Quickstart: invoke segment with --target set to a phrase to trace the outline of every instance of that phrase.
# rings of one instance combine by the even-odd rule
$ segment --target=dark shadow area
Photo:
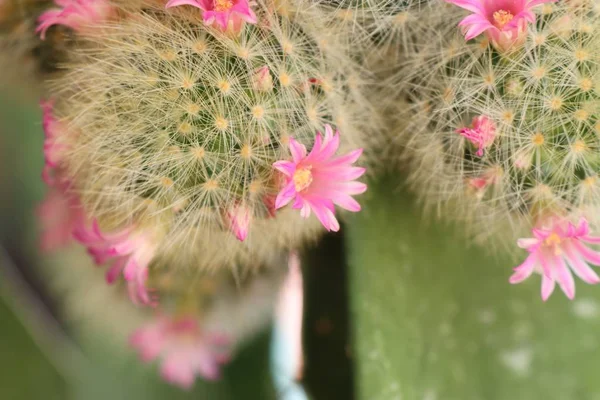
[[[304,253],[302,258],[304,269],[305,301],[303,338],[305,351],[303,383],[309,395],[316,400],[325,400],[340,399],[349,400],[354,399],[354,386],[349,307],[348,278],[344,245],[343,226],[339,233],[329,234],[322,239],[317,246],[311,248]]]

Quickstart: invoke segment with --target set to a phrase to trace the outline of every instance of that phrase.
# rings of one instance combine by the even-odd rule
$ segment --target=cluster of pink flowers
[[[514,273],[510,278],[510,283],[515,284],[526,280],[535,271],[542,275],[541,295],[543,300],[547,300],[554,290],[556,281],[569,299],[573,299],[575,295],[575,284],[571,271],[586,283],[593,284],[600,284],[600,279],[588,264],[600,266],[600,253],[589,248],[585,244],[600,244],[600,237],[591,236],[588,221],[582,218],[577,225],[560,218],[555,218],[549,221],[548,226],[537,228],[532,230],[533,238],[519,239],[518,245],[530,253],[523,263],[514,269]]]
[[[196,319],[192,317],[171,318],[163,316],[156,319],[148,325],[137,330],[132,336],[130,341],[132,346],[138,350],[142,359],[148,362],[160,357],[162,361],[161,373],[165,380],[186,389],[192,388],[197,375],[209,380],[219,379],[221,366],[229,361],[231,341],[222,335],[203,332]]]
[[[457,129],[456,132],[467,139],[477,147],[476,155],[480,157],[483,156],[485,149],[493,144],[496,137],[496,125],[491,119],[485,116],[478,116],[473,118],[471,127],[468,127]]]
[[[529,23],[535,23],[536,17],[531,8],[544,3],[554,2],[557,0],[445,0],[473,13],[462,20],[458,25],[464,29],[465,40],[470,40],[485,32],[489,40],[499,51],[506,52],[519,47],[525,42]]]
[[[334,215],[335,211],[334,204],[352,212],[358,212],[361,208],[358,202],[351,196],[363,193],[368,189],[366,184],[354,181],[365,173],[365,168],[351,166],[362,154],[363,149],[358,149],[340,157],[334,157],[340,145],[340,137],[339,132],[333,133],[332,127],[326,124],[325,137],[319,132],[316,137],[312,151],[308,154],[305,146],[291,138],[289,145],[292,157],[292,161],[284,160],[275,163],[274,167],[284,174],[286,180],[285,185],[276,198],[275,208],[279,209],[294,200],[292,207],[301,210],[302,217],[308,218],[312,210],[325,228],[329,231],[339,231],[339,224]]]
[[[63,25],[80,32],[91,26],[99,24],[109,19],[114,12],[114,8],[108,0],[54,0],[58,8],[51,9],[43,13],[39,18],[36,32],[44,39],[49,28],[54,25]],[[166,3],[167,8],[185,5],[193,6],[202,10],[202,16],[205,23],[223,31],[240,33],[245,23],[256,24],[257,18],[248,0],[171,0]]]
[[[248,0],[170,0],[166,5],[167,8],[185,5],[193,6],[202,10],[202,16],[206,25],[211,25],[223,31],[231,31],[238,34],[242,29],[245,23],[256,24],[257,18],[251,7],[251,5]]]
[[[45,164],[43,172],[43,179],[50,189],[47,196],[38,209],[38,213],[43,227],[41,245],[44,250],[50,251],[66,245],[74,238],[87,247],[97,264],[103,264],[110,260],[114,261],[107,274],[107,281],[112,284],[121,271],[128,284],[130,297],[135,303],[150,305],[155,304],[145,287],[148,274],[148,266],[155,253],[154,241],[146,234],[138,232],[130,227],[118,233],[107,235],[102,233],[96,221],[90,222],[84,212],[77,195],[71,189],[71,183],[62,169],[63,155],[68,149],[59,139],[64,135],[69,134],[63,124],[54,117],[52,101],[41,102],[43,114],[43,126],[45,135],[44,148]]]
[[[38,20],[39,24],[35,32],[40,34],[42,39],[44,39],[47,31],[52,25],[64,25],[76,31],[81,31],[92,25],[101,23],[109,18],[113,12],[113,8],[108,0],[55,0],[55,4],[61,8],[51,9],[43,13]]]
[[[49,188],[46,198],[37,210],[42,226],[41,247],[47,251],[52,251],[69,243],[72,238],[72,232],[84,219],[77,196],[72,193],[70,189],[71,184],[64,173],[62,166],[63,156],[66,149],[65,145],[61,143],[60,138],[66,131],[60,122],[55,119],[53,112],[53,102],[44,100],[41,104],[43,114],[44,144],[43,148],[45,161],[42,177]]]
[[[150,295],[146,286],[149,265],[155,255],[156,250],[155,241],[146,231],[136,231],[132,228],[127,228],[122,231],[110,234],[104,234],[100,229],[95,219],[89,228],[81,223],[73,232],[74,237],[87,248],[97,265],[105,264],[108,260],[113,263],[107,272],[106,277],[108,283],[113,283],[121,273],[127,282],[130,298],[135,304],[156,305],[156,300]]]

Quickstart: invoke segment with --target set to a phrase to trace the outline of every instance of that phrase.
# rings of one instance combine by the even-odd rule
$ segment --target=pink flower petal
[[[565,249],[566,253],[566,258],[572,270],[576,273],[578,277],[584,281],[589,284],[595,284],[600,283],[600,278],[576,252],[571,246],[570,246]]]
[[[554,279],[550,278],[543,274],[542,279],[541,296],[543,301],[547,301],[550,296],[553,292],[555,287],[555,283]]]
[[[290,138],[289,143],[289,147],[293,158],[293,162],[297,164],[304,158],[306,157],[306,153],[307,153],[306,147],[292,138]]]
[[[327,230],[335,231],[339,230],[339,224],[334,214],[334,203],[353,212],[360,211],[360,205],[350,196],[362,193],[367,189],[367,185],[353,180],[365,174],[365,168],[351,166],[362,153],[362,149],[355,150],[343,156],[334,158],[335,153],[338,149],[340,144],[340,134],[327,125],[324,138],[320,133],[316,134],[313,148],[307,156],[305,147],[293,139],[290,139],[290,148],[292,160],[279,161],[273,164],[274,168],[282,172],[286,180],[285,184],[278,194],[276,201],[276,209],[285,206],[295,198],[293,208],[301,210],[301,216],[307,218],[312,210]]]
[[[530,277],[533,272],[535,267],[538,263],[537,255],[533,254],[530,254],[523,263],[514,269],[515,273],[508,279],[511,284],[516,284],[521,282]]]
[[[559,256],[556,257],[551,260],[551,264],[556,272],[556,278],[562,291],[566,294],[568,298],[572,300],[575,296],[575,283],[573,277],[566,264],[563,258]]]
[[[294,182],[291,180],[277,196],[275,203],[275,208],[278,209],[283,207],[289,203],[296,196],[296,192]]]

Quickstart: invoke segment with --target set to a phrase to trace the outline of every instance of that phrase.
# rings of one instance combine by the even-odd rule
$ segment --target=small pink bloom
[[[484,195],[488,187],[498,182],[501,176],[502,172],[501,168],[490,168],[477,177],[469,178],[466,181],[469,188],[473,190],[478,198],[482,198]]]
[[[138,350],[143,361],[148,362],[158,358],[162,360],[161,373],[165,380],[186,389],[192,388],[197,375],[209,380],[215,380],[219,378],[221,365],[229,361],[229,340],[221,335],[212,335],[202,331],[197,321],[192,317],[182,317],[177,319],[161,316],[151,323],[137,330],[130,338],[131,345]]]
[[[339,147],[340,141],[339,131],[333,134],[331,126],[326,125],[324,139],[321,133],[317,133],[313,148],[308,156],[305,146],[291,138],[289,145],[292,157],[292,161],[285,160],[274,163],[274,167],[285,175],[286,180],[284,188],[280,191],[276,199],[276,208],[279,209],[294,200],[293,208],[301,210],[301,216],[305,218],[309,217],[312,210],[326,229],[330,231],[339,231],[339,224],[334,214],[335,210],[334,204],[353,212],[360,212],[361,206],[350,196],[366,192],[367,185],[353,180],[364,174],[365,168],[350,166],[361,156],[363,149],[358,149],[340,157],[333,157]]]
[[[487,179],[484,177],[481,177],[477,178],[472,178],[468,180],[468,184],[475,189],[480,190],[482,190],[486,188],[490,183],[489,179]]]
[[[265,92],[271,91],[273,88],[273,80],[268,66],[264,66],[257,69],[254,74],[252,78],[253,88],[258,91]]]
[[[600,237],[590,236],[588,221],[582,218],[577,226],[567,221],[560,219],[553,220],[549,227],[532,229],[533,238],[519,239],[518,243],[519,247],[526,249],[530,254],[523,263],[514,269],[514,273],[510,278],[510,283],[515,284],[524,281],[535,271],[542,275],[541,295],[543,300],[547,300],[554,290],[556,281],[569,299],[573,299],[575,295],[575,284],[571,271],[588,284],[600,284],[600,279],[588,264],[600,266],[600,253],[590,249],[586,244],[600,244]]]
[[[61,179],[57,176],[61,175],[59,167],[66,149],[66,145],[60,142],[61,136],[66,134],[65,128],[55,117],[53,113],[53,101],[42,101],[40,104],[43,114],[43,128],[45,137],[43,149],[45,161],[45,164],[42,175],[44,181],[47,185],[54,186],[59,184],[66,179]]]
[[[38,20],[39,24],[35,33],[40,33],[42,39],[45,39],[46,32],[52,25],[64,25],[76,31],[80,31],[90,25],[101,23],[109,18],[113,10],[113,8],[108,0],[55,0],[55,4],[61,8],[50,9],[42,14]]]
[[[230,208],[227,213],[227,219],[229,220],[230,228],[235,235],[238,240],[243,242],[247,237],[249,229],[250,224],[252,219],[251,210],[247,206],[243,205],[235,205]]]
[[[474,194],[478,199],[483,198],[488,187],[496,181],[492,178],[487,176],[481,176],[483,177],[471,178],[467,179],[467,183]]]
[[[166,6],[167,8],[184,5],[190,5],[199,8],[203,11],[203,19],[206,25],[212,25],[224,31],[231,29],[234,32],[240,32],[243,26],[244,22],[255,24],[257,20],[255,13],[251,10],[251,5],[248,0],[170,0]]]
[[[492,120],[485,116],[480,116],[473,118],[471,128],[462,128],[455,131],[457,133],[464,137],[472,143],[478,148],[476,155],[480,157],[484,155],[484,150],[494,142],[496,135],[496,125]]]
[[[83,224],[74,231],[74,237],[88,249],[88,253],[93,257],[96,264],[101,265],[110,260],[112,264],[107,272],[106,277],[108,283],[113,283],[121,273],[128,284],[130,299],[136,304],[155,305],[156,301],[150,295],[146,286],[149,265],[155,255],[156,247],[155,242],[148,233],[136,231],[132,228],[128,228],[116,233],[104,234],[94,219],[90,228]]]
[[[77,199],[74,195],[69,195],[59,188],[51,188],[43,202],[39,206],[37,210],[37,214],[40,220],[42,227],[41,246],[43,251],[52,251],[65,246],[71,241],[73,232],[75,228],[85,221],[85,217]]]
[[[544,3],[553,2],[557,0],[445,0],[450,3],[465,9],[473,13],[462,20],[458,25],[464,29],[465,40],[472,39],[485,32],[492,43],[499,51],[506,51],[522,45],[526,38],[528,23],[535,23],[536,17],[532,11],[533,7]]]
[[[58,140],[67,133],[63,126],[55,118],[53,114],[53,102],[44,100],[41,104],[43,115],[43,127],[45,136],[44,149],[45,164],[42,175],[43,180],[50,187],[45,199],[38,208],[37,213],[42,226],[41,243],[42,251],[53,251],[68,244],[72,238],[73,230],[85,221],[85,217],[77,196],[69,191],[71,184],[61,165],[63,156],[66,146]]]

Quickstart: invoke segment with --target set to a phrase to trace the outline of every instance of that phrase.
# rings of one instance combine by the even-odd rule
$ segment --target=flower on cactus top
[[[114,283],[121,272],[128,285],[129,295],[133,303],[155,306],[156,300],[149,294],[146,284],[149,264],[155,256],[156,246],[148,233],[136,231],[132,228],[127,228],[119,232],[110,234],[104,234],[95,219],[89,227],[82,223],[74,232],[74,237],[85,246],[97,265],[101,265],[110,260],[112,264],[107,272],[106,277],[108,283]]]
[[[586,244],[600,244],[600,237],[590,236],[588,221],[582,218],[577,225],[560,219],[553,220],[549,227],[532,229],[533,238],[519,239],[518,243],[519,247],[524,248],[530,253],[523,263],[514,269],[514,273],[510,278],[510,283],[515,284],[524,281],[535,271],[542,275],[541,295],[543,300],[547,300],[554,290],[556,281],[569,299],[573,299],[575,295],[575,284],[571,271],[588,284],[600,284],[600,279],[588,264],[600,266],[600,254],[586,246]]]
[[[142,360],[148,362],[160,357],[162,361],[161,374],[165,380],[186,389],[191,388],[197,375],[209,380],[215,380],[219,378],[221,365],[228,362],[230,341],[222,335],[208,334],[202,330],[197,321],[192,317],[170,318],[162,315],[149,324],[137,330],[130,338],[131,345],[139,351]]]
[[[294,200],[293,208],[301,210],[301,216],[305,218],[309,217],[312,210],[325,228],[329,231],[339,231],[339,224],[334,214],[335,210],[334,204],[353,212],[358,212],[361,208],[358,202],[352,198],[352,195],[360,194],[366,191],[367,185],[353,180],[364,174],[365,168],[350,166],[361,156],[363,149],[358,149],[340,157],[333,157],[339,147],[340,141],[339,131],[334,134],[330,125],[325,125],[325,138],[318,131],[312,151],[307,155],[306,147],[292,138],[289,145],[292,157],[292,161],[285,160],[274,163],[274,167],[285,175],[286,180],[285,185],[276,198],[275,208],[279,209]]]
[[[229,221],[231,230],[235,235],[237,239],[243,242],[247,237],[250,223],[252,218],[251,211],[247,206],[241,205],[235,205],[230,208],[227,213],[227,217]]]
[[[540,4],[557,1],[555,0],[445,0],[450,3],[465,9],[473,13],[462,20],[458,25],[464,28],[465,39],[470,40],[485,32],[492,43],[499,51],[506,51],[522,45],[526,39],[527,23],[534,23],[536,18],[531,9]]]
[[[456,132],[478,147],[476,155],[480,157],[484,155],[484,150],[494,142],[496,135],[496,125],[491,119],[485,116],[478,116],[473,118],[471,127],[468,127],[457,129]]]
[[[38,20],[39,25],[36,29],[36,33],[40,33],[42,39],[45,39],[46,32],[52,25],[64,25],[76,31],[80,31],[84,28],[89,25],[100,23],[106,20],[112,12],[113,8],[108,0],[55,0],[55,4],[61,8],[50,9],[42,14]]]
[[[166,6],[167,8],[184,5],[190,5],[199,8],[203,11],[203,19],[206,25],[212,25],[224,31],[231,29],[235,32],[240,32],[244,22],[253,24],[257,22],[256,16],[251,7],[249,0],[170,0]]]

